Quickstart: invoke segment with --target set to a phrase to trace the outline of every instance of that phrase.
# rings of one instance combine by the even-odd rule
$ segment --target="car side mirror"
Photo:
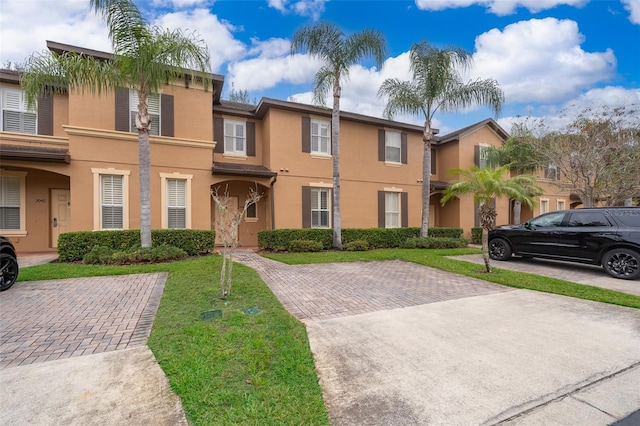
[[[530,229],[528,230],[532,229],[532,226],[528,221],[523,224],[523,225],[525,229]]]

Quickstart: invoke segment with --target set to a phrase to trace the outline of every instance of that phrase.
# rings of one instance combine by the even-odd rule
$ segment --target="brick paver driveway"
[[[319,320],[420,305],[454,299],[512,291],[512,289],[472,278],[457,275],[400,260],[300,265],[288,265],[262,257],[251,251],[239,251],[233,256],[235,260],[256,270],[288,311],[301,320],[308,321]]]
[[[166,273],[115,276],[26,282],[16,283],[11,289],[0,294],[0,369],[53,360],[141,346],[145,346],[167,277]]]

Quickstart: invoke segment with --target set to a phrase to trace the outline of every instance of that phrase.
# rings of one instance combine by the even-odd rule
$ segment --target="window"
[[[23,91],[19,89],[1,88],[1,95],[2,131],[35,134],[37,133],[37,113],[35,109],[29,110],[27,107],[26,98]]]
[[[100,179],[101,183],[101,229],[123,229],[123,177],[120,175],[101,175]]]
[[[311,153],[318,153],[330,155],[331,151],[331,142],[330,131],[331,125],[329,121],[319,120],[312,119],[310,123],[311,139]]]
[[[385,131],[385,161],[395,163],[401,163],[401,133],[395,132]]]
[[[385,228],[400,228],[400,193],[396,192],[385,192]]]
[[[25,180],[26,172],[8,172],[2,171],[0,178],[0,230],[7,235],[26,235],[25,192]]]
[[[311,188],[311,228],[329,228],[331,224],[330,217],[330,189],[320,188]]]
[[[246,221],[250,222],[254,222],[258,219],[257,212],[257,204],[255,203],[251,203],[247,208],[245,219]]]
[[[574,211],[571,215],[567,226],[574,227],[606,227],[611,226],[604,213],[600,212],[578,212]]]
[[[559,179],[559,175],[557,167],[555,164],[549,164],[545,167],[544,172],[544,178],[546,179],[553,180],[557,180]]]
[[[557,210],[565,210],[565,200],[557,200]]]
[[[149,135],[160,135],[160,94],[149,94],[147,98],[147,103],[148,113],[151,118],[150,130]],[[130,108],[131,123],[130,132],[137,132],[137,128],[135,122],[135,118],[138,111],[139,100],[137,90],[131,89],[129,90],[130,100],[129,104]]]
[[[479,147],[478,145],[478,155],[477,166],[482,169],[482,168],[486,168],[490,166],[490,163],[488,158],[489,146],[480,145]]]
[[[224,119],[224,154],[235,154],[246,155],[246,139],[245,122],[235,121]]]
[[[549,212],[549,201],[545,199],[541,199],[540,202],[540,214],[543,214]]]
[[[129,179],[130,171],[126,170],[117,170],[112,168],[104,169],[93,168],[92,171],[94,178],[93,182],[94,188],[94,230],[119,229],[129,229]]]
[[[186,180],[182,179],[167,179],[166,183],[167,197],[167,228],[172,229],[186,229]]]
[[[530,226],[534,228],[541,227],[561,227],[566,213],[551,213],[543,216],[540,216],[528,222]]]

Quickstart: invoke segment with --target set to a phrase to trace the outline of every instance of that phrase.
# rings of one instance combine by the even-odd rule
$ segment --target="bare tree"
[[[640,162],[640,123],[637,119],[638,109],[633,105],[625,108],[605,109],[596,114],[592,111],[587,109],[562,131],[549,131],[544,122],[537,122],[522,129],[521,136],[535,151],[541,160],[539,166],[543,168],[551,166],[558,172],[557,179],[553,181],[559,188],[577,194],[586,208],[595,204],[620,205],[631,199],[640,197],[640,172],[637,167]]]
[[[217,232],[220,240],[223,244],[223,261],[220,278],[221,298],[225,299],[229,297],[231,293],[232,282],[233,256],[238,244],[238,231],[239,225],[244,217],[248,208],[252,205],[257,203],[263,196],[251,187],[248,196],[245,200],[242,209],[234,209],[232,203],[235,199],[229,196],[228,191],[228,187],[225,187],[224,193],[219,194],[219,187],[211,190],[211,195],[216,205],[217,211],[216,218]]]

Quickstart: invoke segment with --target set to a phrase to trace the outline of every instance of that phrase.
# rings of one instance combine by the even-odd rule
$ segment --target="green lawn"
[[[24,268],[20,273],[20,281],[163,271],[168,271],[169,275],[148,344],[170,381],[173,389],[181,398],[190,423],[194,425],[329,425],[304,325],[287,312],[256,273],[243,265],[234,264],[234,285],[229,302],[220,301],[218,280],[222,259],[218,256],[208,256],[190,260],[156,265],[117,267],[102,267],[74,264],[51,264]],[[200,313],[212,309],[222,309],[222,318],[209,321],[200,321]],[[246,308],[259,308],[260,313],[247,315],[242,311]]]
[[[220,301],[218,280],[222,259],[218,256],[207,256],[184,261],[161,264],[118,267],[55,263],[25,268],[20,271],[20,281],[167,271],[169,275],[150,337],[149,345],[169,379],[174,390],[181,398],[190,423],[196,425],[276,425],[329,425],[304,325],[287,313],[259,276],[251,269],[239,264],[234,265],[234,285],[229,302]],[[270,254],[266,257],[290,264],[362,261],[400,259],[508,286],[529,289],[640,309],[640,297],[613,291],[530,274],[498,269],[492,274],[483,273],[481,265],[450,259],[444,256],[480,253],[477,248],[447,250],[385,249],[362,252],[333,252],[286,254]],[[223,318],[210,321],[200,321],[200,313],[213,309],[221,309]],[[248,315],[243,312],[247,308],[258,308],[260,313]]]

